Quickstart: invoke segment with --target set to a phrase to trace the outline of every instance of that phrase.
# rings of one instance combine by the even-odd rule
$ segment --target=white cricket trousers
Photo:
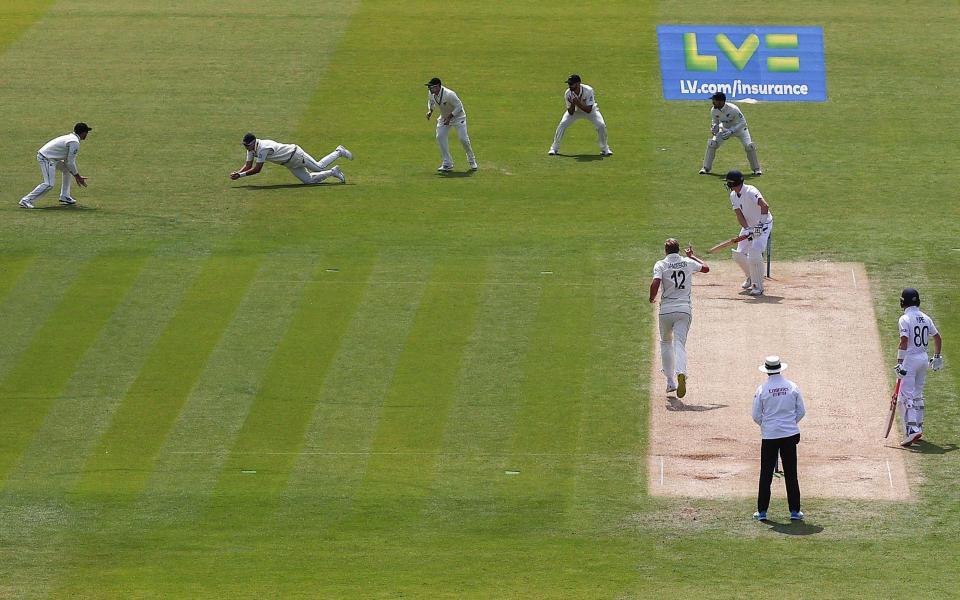
[[[763,255],[773,228],[773,219],[764,224],[764,229],[762,235],[740,241],[733,253],[734,260],[750,280],[753,286],[763,291],[764,287],[764,272]],[[752,228],[741,228],[740,235],[745,235],[753,232]]]
[[[607,139],[607,131],[605,122],[599,110],[595,107],[591,112],[587,113],[578,110],[571,114],[565,111],[561,120],[557,127],[553,143],[551,149],[555,152],[559,152],[562,139],[567,128],[575,121],[581,119],[587,119],[591,121],[597,131],[600,151],[604,153],[609,152],[609,147]]]
[[[740,140],[752,169],[756,171],[760,170],[760,166],[755,145],[753,144],[751,135],[747,127],[743,128],[729,137],[735,137]],[[726,141],[718,135],[714,135],[708,140],[703,163],[703,167],[708,171],[712,169],[716,153],[720,146]]]
[[[924,388],[928,365],[928,357],[924,354],[908,354],[904,360],[902,366],[908,373],[902,378],[898,399],[906,435],[922,430],[925,410],[924,401]]]
[[[68,169],[64,160],[51,160],[38,153],[37,159],[41,172],[43,181],[32,191],[22,199],[32,203],[44,195],[54,186],[56,174],[58,170],[62,173],[61,197],[70,197],[71,186],[73,180],[73,176]]]
[[[318,161],[304,151],[298,146],[294,155],[288,162],[284,164],[298,179],[304,183],[312,184],[321,182],[333,174],[332,170],[327,170],[327,167],[334,163],[340,156],[339,150],[335,150],[327,155],[322,160]]]
[[[445,166],[453,166],[453,160],[450,153],[448,139],[450,130],[455,129],[460,142],[465,152],[468,161],[471,165],[476,162],[475,156],[472,149],[472,145],[467,132],[467,127],[465,118],[461,119],[452,119],[450,125],[442,125],[442,118],[437,120],[436,138],[440,152],[442,163]]]
[[[687,356],[685,345],[692,318],[690,314],[675,312],[659,315],[659,325],[661,356],[663,372],[667,380],[668,385],[672,387],[676,385],[676,375],[680,373],[686,374],[687,366]]]

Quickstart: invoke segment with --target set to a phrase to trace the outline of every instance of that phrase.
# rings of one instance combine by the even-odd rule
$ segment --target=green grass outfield
[[[956,141],[960,136],[960,63],[951,59],[960,8],[956,2],[916,2],[889,8],[875,2],[740,3],[732,11],[708,2],[463,2],[160,0],[6,0],[0,22],[4,163],[0,180],[0,597],[571,598],[746,597],[957,598],[960,548],[960,351],[960,237]],[[650,498],[645,484],[651,315],[645,286],[667,235],[704,249],[736,231],[718,179],[697,176],[708,126],[708,102],[662,102],[654,28],[657,23],[820,24],[825,29],[829,103],[745,106],[766,173],[759,184],[777,216],[775,261],[831,259],[867,263],[886,355],[893,360],[899,288],[915,284],[944,334],[948,369],[929,378],[924,452],[910,457],[909,468],[923,477],[912,503],[805,500],[807,526],[773,531],[750,520],[754,501]],[[317,157],[344,143],[357,157],[342,164],[349,184],[300,188],[282,167],[233,183],[226,176],[243,162],[240,138],[245,131],[301,145]],[[35,149],[82,119],[94,127],[78,159],[91,183],[71,209],[20,210],[15,202],[38,182]],[[603,162],[545,156],[562,109],[563,80],[574,70],[596,88],[616,156]],[[481,170],[470,177],[438,177],[433,125],[425,122],[425,81],[437,74],[463,98]],[[568,131],[564,151],[595,153],[593,129],[581,122]],[[823,350],[823,370],[856,378],[857,359]],[[733,143],[720,149],[716,171],[747,163]],[[744,411],[757,375],[745,374]],[[39,204],[56,205],[56,189]]]

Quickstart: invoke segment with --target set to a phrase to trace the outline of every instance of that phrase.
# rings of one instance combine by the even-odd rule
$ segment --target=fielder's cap
[[[442,85],[442,83],[441,79],[437,77],[434,77],[428,81],[425,85],[429,87],[436,85]]]
[[[249,145],[256,141],[256,135],[251,132],[247,132],[243,137],[243,142],[242,140],[243,145]]]
[[[74,127],[74,133],[79,134],[91,131],[93,129],[84,122],[77,122]]]
[[[711,100],[720,100],[725,102],[726,101],[726,97],[725,93],[721,92],[717,92],[711,96]]]
[[[787,363],[781,363],[779,356],[773,355],[765,357],[765,363],[759,367],[758,366],[759,371],[769,374],[774,374],[779,373],[787,368]]]
[[[568,84],[581,83],[582,80],[579,74],[572,74],[567,78],[566,83]]]

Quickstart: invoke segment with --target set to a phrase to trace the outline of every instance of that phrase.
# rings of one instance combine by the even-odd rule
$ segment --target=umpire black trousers
[[[759,512],[766,512],[769,507],[771,492],[771,486],[778,454],[781,461],[787,494],[789,510],[795,512],[800,510],[800,491],[797,470],[797,446],[800,440],[800,433],[788,437],[772,439],[763,439],[761,446],[761,458],[757,507]]]

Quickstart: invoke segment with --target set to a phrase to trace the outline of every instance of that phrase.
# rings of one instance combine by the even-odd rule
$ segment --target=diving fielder
[[[243,137],[242,144],[246,151],[245,163],[240,169],[230,174],[230,179],[235,180],[260,173],[265,162],[271,162],[284,166],[304,184],[318,184],[330,177],[334,177],[345,184],[345,176],[338,165],[329,170],[327,168],[339,158],[353,159],[353,154],[342,145],[338,145],[336,149],[318,161],[297,145],[280,143],[270,139],[259,139],[252,133],[247,132]]]
[[[893,396],[891,401],[898,404],[904,426],[904,437],[900,445],[907,448],[921,438],[924,418],[924,397],[923,393],[927,368],[937,371],[943,368],[942,347],[942,339],[932,319],[919,309],[920,299],[918,291],[912,288],[906,288],[901,293],[900,306],[905,310],[898,323],[900,339],[895,370],[897,378],[902,380],[898,394]],[[928,347],[931,337],[934,342],[934,357],[928,360]]]
[[[678,240],[670,238],[664,242],[665,258],[655,264],[649,292],[649,303],[655,303],[658,292],[662,290],[659,313],[659,326],[662,369],[667,381],[667,394],[676,391],[679,398],[683,398],[686,394],[687,360],[685,345],[692,317],[691,293],[694,273],[709,273],[709,267],[694,254],[692,247],[688,246],[685,251],[686,259],[679,255],[680,248]]]
[[[741,287],[752,296],[761,296],[764,292],[764,259],[763,254],[773,227],[773,218],[768,205],[759,190],[755,187],[744,183],[743,174],[735,169],[726,174],[725,181],[730,193],[731,204],[741,228],[740,235],[748,235],[746,239],[741,240],[732,252],[733,259],[747,276]]]
[[[608,144],[606,125],[595,99],[594,89],[590,86],[583,84],[580,75],[572,74],[567,78],[568,89],[564,95],[566,110],[556,130],[554,140],[548,152],[549,155],[557,155],[560,150],[560,144],[566,130],[574,121],[586,118],[592,122],[597,132],[600,151],[601,156],[611,156],[613,153]]]
[[[702,168],[700,169],[699,174],[707,174],[711,171],[717,149],[725,141],[731,137],[736,137],[741,141],[754,174],[758,176],[763,174],[757,155],[757,149],[751,138],[744,115],[736,105],[726,102],[726,95],[722,92],[718,92],[711,97],[713,105],[711,112],[711,137],[708,141]]]

